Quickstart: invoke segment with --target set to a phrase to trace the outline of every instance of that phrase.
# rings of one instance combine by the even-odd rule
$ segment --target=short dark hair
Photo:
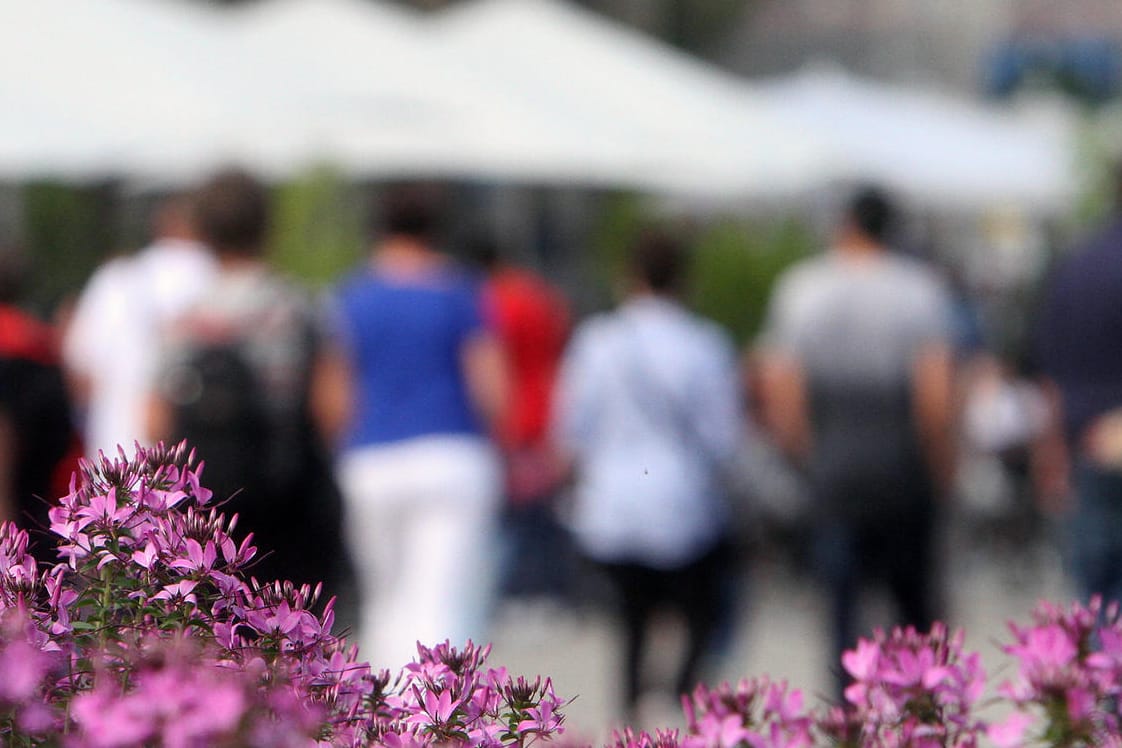
[[[378,212],[378,224],[383,234],[405,236],[428,241],[435,239],[443,227],[445,191],[439,185],[430,183],[406,183],[389,186],[382,197]]]
[[[498,242],[491,233],[476,232],[470,235],[465,243],[466,255],[469,260],[481,269],[488,272],[494,271],[502,264],[505,254]]]
[[[217,173],[205,182],[196,193],[194,203],[194,212],[200,235],[216,252],[252,256],[263,253],[269,218],[268,195],[264,186],[250,174],[238,169],[228,169]]]
[[[19,301],[24,293],[29,271],[28,258],[22,248],[17,245],[9,243],[0,243],[0,304],[13,304]]]
[[[631,247],[631,265],[636,277],[656,293],[665,294],[675,293],[679,290],[684,279],[687,259],[684,242],[676,236],[662,230],[648,230],[641,233]]]
[[[896,227],[897,210],[885,191],[876,186],[865,186],[858,189],[850,200],[847,211],[847,217],[857,229],[875,241],[885,243]]]

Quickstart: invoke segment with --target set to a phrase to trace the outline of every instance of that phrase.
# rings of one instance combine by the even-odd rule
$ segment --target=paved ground
[[[558,605],[507,604],[500,610],[493,633],[494,648],[491,660],[507,666],[513,673],[551,675],[559,694],[577,697],[567,710],[569,728],[593,741],[603,738],[617,721],[618,705],[615,691],[619,654],[618,639],[610,620],[602,611],[566,609]],[[757,564],[746,577],[749,593],[730,652],[708,680],[719,681],[766,673],[802,688],[810,703],[830,692],[832,681],[826,658],[826,631],[824,603],[810,582],[778,564]],[[1000,681],[1004,659],[997,642],[1006,640],[1006,623],[1009,619],[1026,620],[1035,601],[1043,597],[1065,601],[1071,596],[1061,572],[1057,554],[1045,545],[1032,545],[999,554],[975,550],[947,553],[948,622],[967,631],[967,647],[980,651],[992,681]],[[670,726],[680,723],[680,710],[667,698],[651,697],[641,705],[643,727]],[[679,642],[674,629],[668,624],[658,635],[659,647],[672,648]],[[875,595],[867,602],[874,611],[879,607]]]

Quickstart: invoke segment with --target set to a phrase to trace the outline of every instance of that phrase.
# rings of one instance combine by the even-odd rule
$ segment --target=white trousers
[[[429,647],[447,639],[458,648],[469,638],[483,637],[495,581],[497,513],[501,488],[501,471],[495,451],[485,439],[462,436],[419,437],[401,443],[363,447],[342,454],[337,472],[346,503],[346,536],[358,580],[361,603],[359,640],[362,658],[369,661],[375,671],[386,667],[394,671],[415,658],[417,641]]]

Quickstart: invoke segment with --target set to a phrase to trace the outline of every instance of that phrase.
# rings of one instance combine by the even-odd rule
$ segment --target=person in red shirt
[[[31,534],[33,554],[42,562],[55,561],[54,544],[47,532],[47,511],[51,503],[66,492],[66,481],[80,451],[71,420],[70,407],[59,359],[57,330],[17,307],[16,302],[21,295],[25,269],[22,255],[14,249],[2,249],[0,253],[0,520],[11,520]]]
[[[568,471],[548,438],[553,391],[559,363],[570,330],[570,316],[567,302],[561,293],[538,274],[507,262],[495,242],[478,238],[472,245],[472,255],[485,272],[483,295],[485,313],[503,348],[510,381],[509,405],[499,422],[494,436],[505,459],[507,504],[503,518],[506,552],[502,569],[501,592],[513,597],[564,594],[570,575],[565,559],[568,553],[564,535],[552,513],[552,502]]]

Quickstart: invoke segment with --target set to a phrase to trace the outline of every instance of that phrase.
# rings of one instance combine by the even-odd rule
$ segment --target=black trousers
[[[871,582],[884,584],[896,609],[895,625],[911,625],[925,633],[937,617],[935,609],[934,538],[935,514],[932,506],[926,505],[904,513],[858,520],[834,518],[819,523],[814,530],[814,556],[819,578],[827,587],[832,609],[832,666],[837,669],[836,688],[840,696],[849,681],[840,665],[842,653],[856,645],[859,636],[869,636],[872,632],[860,630],[861,615],[858,604],[863,586]]]
[[[721,543],[696,560],[680,568],[660,569],[634,563],[603,563],[597,564],[614,586],[620,605],[625,637],[624,680],[625,706],[628,718],[633,718],[635,706],[643,687],[641,665],[651,621],[657,612],[668,609],[679,615],[686,625],[687,635],[686,651],[676,670],[675,683],[676,694],[688,693],[696,686],[699,665],[723,623],[723,616],[728,614],[727,595],[732,556],[728,543]]]

